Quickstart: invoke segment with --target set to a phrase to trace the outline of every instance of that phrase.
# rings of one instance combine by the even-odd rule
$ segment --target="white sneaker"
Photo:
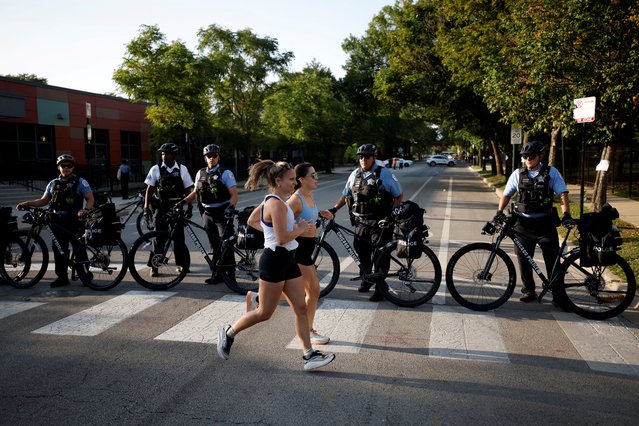
[[[304,370],[310,370],[319,368],[325,366],[331,362],[335,359],[335,355],[331,353],[332,354],[325,354],[319,351],[314,351],[309,358],[303,357],[304,365]]]
[[[324,345],[329,343],[330,342],[330,338],[326,336],[319,334],[316,330],[312,329],[310,333],[310,338],[311,344],[316,345]]]
[[[258,308],[259,306],[259,302],[257,301],[259,293],[257,292],[248,291],[246,295],[246,312],[249,312]]]

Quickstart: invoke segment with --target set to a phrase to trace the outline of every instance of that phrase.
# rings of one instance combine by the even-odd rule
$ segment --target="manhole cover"
[[[51,290],[44,292],[39,295],[41,297],[75,297],[79,296],[82,292],[75,290]]]

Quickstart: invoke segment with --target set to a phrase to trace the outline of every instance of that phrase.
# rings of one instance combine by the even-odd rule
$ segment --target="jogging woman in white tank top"
[[[296,333],[302,344],[304,369],[309,370],[321,367],[331,362],[335,358],[334,354],[325,354],[313,350],[310,340],[310,332],[307,318],[306,295],[299,268],[295,260],[296,238],[305,233],[311,232],[314,228],[314,223],[302,220],[295,224],[292,209],[283,201],[293,193],[296,182],[295,172],[290,164],[283,162],[274,163],[270,160],[264,160],[251,167],[245,187],[251,190],[256,189],[263,180],[268,184],[270,191],[258,208],[260,212],[260,226],[265,235],[265,248],[260,259],[259,304],[257,309],[248,311],[232,325],[224,325],[219,328],[217,352],[221,358],[228,359],[235,335],[245,329],[270,318],[277,307],[283,291],[294,311]]]

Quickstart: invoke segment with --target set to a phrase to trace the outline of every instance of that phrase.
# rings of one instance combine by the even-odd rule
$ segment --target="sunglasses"
[[[536,155],[522,155],[522,158],[525,160],[532,160],[536,158],[538,156]]]
[[[359,154],[358,157],[360,159],[366,159],[366,160],[371,158],[372,156],[372,154]]]
[[[74,167],[74,165],[70,164],[60,164],[60,167],[64,169],[70,169]]]
[[[317,180],[318,178],[319,177],[317,172],[314,172],[305,177],[310,177]]]
[[[215,158],[219,157],[219,154],[215,153],[209,153],[204,155],[208,158]]]

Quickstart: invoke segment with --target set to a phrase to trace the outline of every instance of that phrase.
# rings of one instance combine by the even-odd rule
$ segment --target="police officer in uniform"
[[[48,183],[43,196],[39,199],[22,202],[16,205],[17,210],[21,210],[25,207],[43,207],[49,204],[53,212],[52,223],[59,226],[72,234],[77,235],[82,229],[79,218],[84,217],[94,204],[94,199],[92,191],[88,182],[74,173],[76,162],[73,156],[68,154],[63,154],[58,157],[56,162],[60,175],[55,179]],[[52,232],[62,248],[64,253],[59,252],[56,245],[52,244],[54,256],[56,279],[49,285],[53,288],[69,285],[69,279],[67,274],[70,243],[74,245],[74,251],[79,249],[75,244],[75,240],[71,239],[69,235],[52,225]],[[79,260],[86,259],[86,252],[82,251],[75,252]]]
[[[563,178],[557,169],[543,163],[544,145],[538,141],[532,141],[524,145],[520,152],[522,159],[525,163],[525,167],[514,171],[509,178],[498,205],[496,219],[503,215],[503,209],[507,206],[514,195],[518,194],[517,202],[514,203],[514,213],[517,219],[514,229],[522,239],[524,248],[532,257],[536,245],[540,246],[546,267],[547,277],[551,276],[553,266],[559,247],[558,235],[556,228],[560,223],[567,224],[574,220],[570,217],[568,190]],[[533,279],[532,268],[517,246],[515,246],[523,285],[521,301],[526,303],[536,300],[535,283]],[[552,204],[554,193],[560,196],[563,217],[560,222],[558,214]],[[563,304],[558,294],[553,294],[553,303],[560,308]]]
[[[352,172],[348,179],[341,196],[333,208],[327,209],[334,215],[343,205],[348,204],[352,221],[355,227],[354,248],[360,259],[362,266],[362,272],[371,273],[373,266],[372,247],[366,240],[372,241],[378,246],[392,239],[393,228],[383,229],[376,226],[379,220],[389,217],[393,209],[401,203],[403,196],[402,188],[394,174],[388,169],[376,163],[376,147],[372,144],[365,144],[358,147],[357,154],[359,167]],[[373,301],[379,301],[384,298],[378,287],[385,284],[363,281],[357,291],[368,292],[373,285],[377,284],[374,294],[369,299]],[[382,270],[388,269],[390,260],[374,266]]]
[[[193,190],[193,181],[186,167],[178,163],[175,158],[179,147],[174,143],[165,143],[158,150],[162,156],[162,164],[153,166],[145,179],[146,188],[144,212],[147,217],[152,216],[155,230],[167,230],[169,226],[160,220],[173,206],[184,199]],[[174,242],[175,248],[176,263],[179,269],[186,264],[185,259],[188,255],[188,250],[184,241],[184,228],[180,227],[176,231]],[[158,208],[153,212],[151,208],[151,202],[154,191],[159,199]],[[157,238],[154,249],[163,246],[165,242]],[[188,204],[187,216],[192,215],[192,205]],[[157,276],[158,271],[152,267],[151,276]]]
[[[190,204],[196,197],[201,212],[205,229],[212,235],[225,239],[231,237],[235,232],[232,226],[226,229],[225,210],[234,209],[238,201],[237,183],[233,172],[219,164],[220,158],[220,147],[215,144],[209,144],[203,148],[203,154],[207,167],[200,169],[195,178],[195,189],[184,201]],[[209,234],[209,240],[214,256],[220,254],[220,247],[219,240]],[[217,284],[223,282],[221,276],[214,275],[204,281],[208,284]],[[229,252],[223,262],[225,264],[234,264],[233,252]]]

